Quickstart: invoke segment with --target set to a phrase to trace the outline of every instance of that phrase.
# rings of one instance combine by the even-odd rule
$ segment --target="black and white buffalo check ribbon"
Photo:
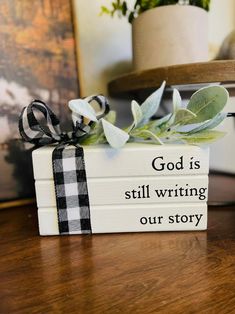
[[[53,152],[52,156],[53,164],[53,171],[56,196],[59,230],[60,234],[91,233],[90,210],[89,207],[89,200],[84,159],[83,148],[75,145],[66,147],[66,145],[62,144],[57,147]]]
[[[83,148],[78,144],[79,138],[89,133],[93,121],[86,121],[83,116],[79,117],[73,130],[68,133],[62,133],[59,120],[56,116],[46,104],[39,100],[35,100],[23,109],[19,121],[19,130],[21,135],[24,140],[37,146],[41,146],[53,143],[58,143],[54,149],[52,155],[52,160],[54,181],[57,207],[59,234],[84,234],[92,232],[90,217],[89,197],[88,193],[86,173]],[[86,97],[88,103],[95,101],[101,109],[97,115],[97,119],[103,118],[109,111],[109,106],[105,97],[101,95]]]

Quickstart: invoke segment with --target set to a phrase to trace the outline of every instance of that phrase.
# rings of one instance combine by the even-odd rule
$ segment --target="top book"
[[[91,146],[84,146],[84,158],[87,178],[124,177],[157,176],[168,175],[195,175],[208,174],[209,170],[209,149],[191,145],[161,145],[129,143],[119,150],[114,149],[107,145]],[[39,148],[33,151],[33,160],[34,176],[35,180],[43,180],[53,178],[52,163],[52,153],[55,147],[54,145],[50,145]],[[73,146],[69,146],[65,149],[71,149]]]

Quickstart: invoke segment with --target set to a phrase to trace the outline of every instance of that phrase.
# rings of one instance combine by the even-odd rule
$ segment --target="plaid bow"
[[[72,132],[67,133],[61,132],[60,124],[59,120],[49,107],[43,102],[39,100],[35,100],[22,110],[19,121],[19,132],[24,140],[37,146],[41,146],[54,143],[58,143],[54,149],[52,155],[52,160],[56,199],[59,231],[60,234],[83,234],[92,232],[91,226],[89,200],[83,148],[78,144],[79,138],[89,133],[91,125],[95,122],[86,119],[86,117],[78,115]],[[105,97],[101,95],[91,96],[85,99],[89,103],[96,102],[100,109],[97,115],[97,119],[103,118],[109,111],[109,106]],[[43,119],[39,119],[39,114],[42,114]]]

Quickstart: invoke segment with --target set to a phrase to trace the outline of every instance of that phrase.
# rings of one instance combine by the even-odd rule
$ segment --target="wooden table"
[[[235,313],[235,206],[221,207],[209,207],[209,228],[207,232],[175,232],[97,235],[87,236],[39,237],[37,229],[36,206],[27,207],[15,208],[0,211],[0,230],[1,256],[0,265],[1,279],[0,283],[1,291],[0,313],[44,313],[145,313]],[[217,202],[220,198],[235,200],[235,178],[220,176],[211,178],[210,198]]]

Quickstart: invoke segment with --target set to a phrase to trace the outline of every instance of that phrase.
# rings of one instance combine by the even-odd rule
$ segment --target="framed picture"
[[[1,44],[0,55],[0,174],[0,202],[34,196],[34,189],[31,160],[31,151],[19,140],[18,125],[18,118],[23,107],[27,105],[34,99],[40,99],[48,103],[60,118],[62,125],[67,126],[67,118],[69,114],[66,105],[68,100],[79,96],[79,87],[76,57],[72,1],[64,0],[36,0],[32,1],[24,0],[1,0],[0,5],[0,40]]]

